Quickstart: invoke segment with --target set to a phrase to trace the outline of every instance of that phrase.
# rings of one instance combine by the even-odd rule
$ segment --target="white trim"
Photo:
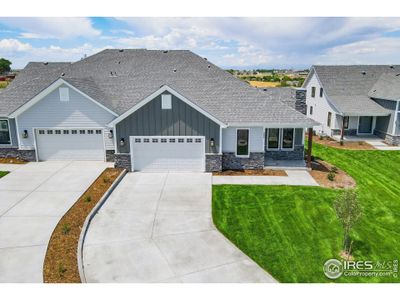
[[[267,140],[266,138],[264,149],[266,149],[268,151],[280,151],[281,143],[281,136],[282,128],[267,128]],[[279,136],[278,139],[278,147],[276,148],[269,148],[268,144],[269,138],[269,133],[270,129],[278,129]],[[264,134],[265,136],[265,132],[264,130]]]
[[[19,134],[20,136],[19,131],[19,129],[17,117],[15,117],[16,132],[18,144],[18,149],[21,150],[21,144]]]
[[[219,139],[219,143],[220,145],[218,154],[222,154],[222,128],[220,125]]]
[[[249,158],[250,156],[250,128],[236,128],[235,143],[235,157],[244,158]],[[248,130],[248,154],[246,155],[238,155],[237,152],[237,144],[238,130]]]
[[[112,111],[86,94],[81,91],[63,79],[59,78],[42,91],[9,115],[10,118],[15,118],[33,106],[38,102],[55,90],[64,84],[70,88],[77,92],[91,101],[105,110],[117,117],[119,115],[118,114]]]
[[[0,144],[0,146],[13,146],[12,138],[11,133],[10,122],[8,118],[0,118],[0,121],[7,121],[8,130],[9,134],[10,143],[8,144]]]
[[[119,154],[118,149],[117,141],[116,132],[116,125],[115,125],[111,128],[113,128],[113,136],[115,151],[114,149],[115,153],[115,154]]]
[[[32,127],[34,142],[34,147],[36,159],[37,163],[39,160],[39,155],[38,146],[36,140],[36,131],[39,130],[101,130],[101,134],[103,142],[103,154],[104,152],[103,160],[105,163],[106,159],[106,146],[105,141],[104,130],[107,128],[101,127]],[[96,133],[92,134],[95,135],[99,135]]]
[[[321,124],[316,121],[309,119],[316,124],[312,125],[311,125],[303,123],[260,123],[262,122],[256,123],[230,123],[229,122],[228,127],[255,127],[276,128],[308,128],[320,125]]]
[[[306,128],[302,128],[302,144],[304,147],[305,139],[305,132]]]
[[[357,129],[357,135],[371,135],[373,133],[374,127],[374,118],[376,117],[372,116],[358,116]],[[372,119],[371,127],[371,131],[368,133],[359,133],[359,127],[360,121],[360,117],[371,117]]]
[[[113,126],[120,122],[133,113],[151,101],[156,97],[166,91],[170,93],[178,98],[193,108],[224,128],[227,127],[225,124],[201,108],[179,93],[168,86],[164,85],[159,89],[148,96],[135,105],[127,111],[109,123],[108,126]]]
[[[393,122],[392,135],[394,136],[395,134],[396,124],[398,120],[398,116],[400,113],[400,100],[398,100],[396,106],[394,118]]]

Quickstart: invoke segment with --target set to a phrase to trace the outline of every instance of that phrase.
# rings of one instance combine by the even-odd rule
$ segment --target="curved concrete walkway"
[[[87,282],[276,282],[273,278],[239,250],[214,227],[211,217],[211,175],[202,173],[129,173],[123,179],[91,222],[85,241],[83,251],[83,263]]]
[[[49,162],[30,163],[23,165],[10,165],[0,164],[0,170],[7,170],[12,172],[0,179],[0,282],[43,282],[43,264],[48,242],[53,231],[60,219],[99,175],[103,170],[112,164],[101,162],[85,162],[47,161]]]

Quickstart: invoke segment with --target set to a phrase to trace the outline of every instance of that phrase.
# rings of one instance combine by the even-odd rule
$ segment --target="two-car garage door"
[[[164,171],[186,171],[203,172],[205,168],[205,141],[204,137],[196,136],[135,136],[130,138],[130,145],[133,165],[133,170],[138,171],[160,172]]]
[[[104,148],[103,131],[100,129],[88,129],[78,128],[58,129],[51,128],[47,129],[36,129],[36,143],[38,155],[38,159],[41,161],[48,160],[95,160],[104,161]]]

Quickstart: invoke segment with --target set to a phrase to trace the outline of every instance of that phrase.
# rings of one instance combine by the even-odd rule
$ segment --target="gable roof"
[[[234,123],[251,123],[255,122],[272,123],[302,123],[312,126],[314,122],[281,102],[266,96],[264,92],[252,87],[190,51],[184,50],[161,51],[157,50],[131,49],[120,50],[108,49],[75,63],[51,64],[46,65],[38,63],[29,64],[18,76],[16,80],[0,96],[0,115],[8,115],[27,102],[61,76],[66,81],[114,112],[122,114],[156,91],[162,86],[167,85],[180,94],[225,124]]]
[[[400,66],[396,65],[392,66],[388,65],[316,65],[312,67],[313,72],[310,76],[315,72],[324,89],[324,90],[330,101],[332,101],[336,108],[343,113],[353,115],[358,115],[367,113],[374,115],[389,115],[388,111],[374,101],[369,96],[369,92],[373,86],[378,80],[382,74],[394,74],[400,72]]]
[[[368,95],[373,98],[389,100],[400,100],[400,69],[399,72],[388,74],[390,73],[385,73],[380,76],[378,80],[373,86],[369,92]]]

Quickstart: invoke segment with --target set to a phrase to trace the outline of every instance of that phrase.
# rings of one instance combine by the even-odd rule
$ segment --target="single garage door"
[[[36,129],[36,141],[38,153],[38,157],[40,161],[49,160],[83,160],[104,161],[104,144],[102,130],[98,129],[54,129],[50,128],[48,129]]]
[[[130,147],[132,155],[132,166],[134,171],[164,172],[171,171],[186,171],[203,172],[205,168],[205,138],[196,136],[192,137],[188,136],[164,136],[160,137],[152,136],[134,136],[130,138]]]

